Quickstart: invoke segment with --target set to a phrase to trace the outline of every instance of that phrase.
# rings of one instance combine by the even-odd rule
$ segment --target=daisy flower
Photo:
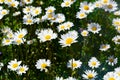
[[[72,68],[74,70],[76,68],[80,68],[82,64],[83,63],[79,60],[72,59],[68,61],[70,62],[67,63],[67,67],[70,68]]]
[[[102,44],[101,46],[100,44],[100,49],[99,50],[103,51],[107,51],[110,47],[110,45],[108,44]]]
[[[3,47],[4,46],[12,44],[12,41],[14,40],[10,39],[3,38],[2,43]]]
[[[118,26],[114,29],[116,29],[119,34],[120,32],[120,26]]]
[[[4,34],[8,34],[6,33],[11,32],[11,28],[7,27],[5,27],[1,29],[1,32]]]
[[[24,73],[26,73],[26,70],[27,72],[29,68],[25,65],[21,66],[19,66],[17,72],[17,74],[22,75]]]
[[[8,6],[11,7],[17,8],[19,4],[19,2],[17,1],[13,1],[9,3]]]
[[[0,64],[0,72],[1,70],[4,65],[1,61]]]
[[[51,41],[49,40],[56,39],[57,38],[57,34],[53,32],[53,30],[49,28],[48,29],[44,29],[42,30],[37,34],[39,39],[40,39],[40,42]]]
[[[27,34],[27,29],[23,28],[24,29],[19,29],[18,31],[14,33],[16,35],[14,36],[21,39],[25,37],[24,36]]]
[[[12,39],[14,38],[14,35],[12,31],[10,31],[6,34],[7,38]]]
[[[85,37],[86,36],[88,36],[89,32],[87,30],[83,30],[81,33],[81,35]]]
[[[34,24],[34,19],[32,17],[30,18],[23,19],[23,24],[30,25]]]
[[[98,33],[99,33],[100,29],[101,31],[101,26],[97,23],[91,23],[89,24],[88,25],[88,31],[89,31],[95,34]]]
[[[27,7],[23,8],[23,13],[26,14],[30,13],[32,8],[33,9],[35,8],[32,6],[25,6]]]
[[[14,40],[13,44],[19,45],[24,43],[26,41],[24,40],[26,39],[22,38],[23,39],[15,37]]]
[[[1,10],[0,11],[0,19],[2,19],[5,15],[9,14],[9,10],[3,9]]]
[[[32,0],[24,0],[22,1],[26,4],[30,4],[34,1]]]
[[[116,12],[115,10],[114,15],[119,16],[120,14],[120,10],[117,11]]]
[[[84,12],[87,13],[93,12],[94,8],[93,4],[91,3],[89,3],[86,1],[80,3],[80,8],[79,9]]]
[[[37,69],[40,69],[40,71],[46,70],[44,71],[47,72],[49,70],[46,68],[51,66],[51,61],[50,60],[40,59],[36,62],[36,65],[35,65]]]
[[[115,44],[120,44],[120,35],[116,35],[118,36],[113,37],[112,42],[113,40]]]
[[[76,18],[81,19],[88,17],[87,16],[87,14],[85,12],[81,11],[79,12],[77,12],[76,17]]]
[[[118,60],[118,58],[114,58],[114,56],[110,56],[109,55],[108,60],[105,61],[109,64],[107,65],[115,66],[113,65],[117,64]]]
[[[83,79],[94,80],[96,78],[97,74],[97,72],[93,70],[86,70],[83,75],[82,74]]]
[[[72,0],[63,0],[65,1],[61,3],[61,7],[71,7],[72,2],[70,1]]]
[[[4,0],[0,0],[0,4],[3,4],[4,2]]]
[[[110,0],[100,0],[102,4],[102,5],[106,5],[109,4]]]
[[[47,14],[52,13],[56,10],[54,6],[50,6],[46,8],[45,9]]]
[[[114,18],[112,22],[113,26],[118,27],[116,26],[120,26],[120,18]]]
[[[65,15],[61,13],[59,13],[55,15],[56,17],[54,18],[56,18],[55,22],[57,23],[61,23],[65,21]]]
[[[15,13],[14,11],[13,16],[17,16],[21,14],[21,12],[19,11],[16,12]]]
[[[66,78],[68,79],[63,79],[66,80],[76,80],[78,79],[71,77]]]
[[[56,77],[55,80],[64,80],[63,77]]]
[[[42,10],[41,7],[36,7],[36,8],[32,10],[31,14],[33,15],[31,16],[36,16],[40,14],[41,14]]]
[[[115,73],[120,77],[120,67],[118,67],[114,69]]]
[[[102,8],[102,4],[100,0],[96,1],[94,3],[95,8]]]
[[[94,68],[98,68],[100,66],[100,62],[94,57],[92,57],[89,61],[88,63],[89,67]]]
[[[7,68],[13,71],[16,71],[19,67],[22,61],[18,61],[15,59],[13,60],[11,60],[8,64]]]
[[[78,37],[78,33],[75,31],[69,31],[68,33],[61,35],[61,38],[59,42],[62,46],[62,47],[71,46],[71,44],[76,43],[78,41],[76,40]]]
[[[66,26],[63,22],[63,24],[61,24],[58,26],[57,27],[59,32],[62,31],[66,30]]]
[[[113,72],[109,72],[105,74],[103,78],[103,80],[120,80],[120,77],[116,75],[117,74]]]
[[[117,3],[114,1],[109,0],[111,1],[106,5],[103,6],[103,10],[104,8],[105,10],[106,11],[112,12],[118,9],[117,7]]]

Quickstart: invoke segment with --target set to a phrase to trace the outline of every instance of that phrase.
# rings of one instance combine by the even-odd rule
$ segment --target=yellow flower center
[[[111,5],[110,3],[107,7],[110,9],[114,8],[113,7],[112,3]]]
[[[24,72],[25,70],[22,66],[19,70],[20,72]]]
[[[109,61],[112,62],[115,60],[112,58],[110,58]]]
[[[12,0],[7,0],[8,2],[12,2]]]
[[[39,10],[35,10],[35,14],[39,14]]]
[[[108,3],[108,0],[103,0],[103,3]]]
[[[49,9],[48,12],[51,13],[54,11],[51,9]]]
[[[25,0],[28,2],[30,2],[30,0]]]
[[[104,45],[103,44],[102,49],[106,49],[107,47],[108,46]]]
[[[96,66],[97,63],[94,61],[90,63],[93,65],[91,66]]]
[[[73,62],[72,65],[73,68],[77,67],[77,63]]]
[[[16,64],[15,62],[12,66],[12,68],[17,68],[18,66],[17,62]]]
[[[89,10],[89,6],[87,5],[85,5],[84,8],[85,10]]]
[[[91,74],[88,74],[88,79],[92,79],[94,77],[93,74],[89,73]]]
[[[41,65],[41,66],[43,69],[47,67],[47,65],[48,64],[44,63],[42,64]]]
[[[46,35],[45,38],[46,40],[50,40],[51,39],[51,35]]]
[[[4,15],[8,13],[6,11],[2,11],[2,15]]]
[[[61,24],[60,29],[64,30],[62,29],[65,29],[65,27],[66,26],[62,25]]]
[[[71,44],[73,41],[73,39],[71,38],[67,38],[66,40],[66,44]]]
[[[94,25],[91,29],[94,31],[98,30],[97,29],[96,25],[95,27]]]
[[[87,34],[87,31],[83,31],[82,34],[83,36],[87,36],[88,32]]]
[[[24,36],[22,33],[18,35],[18,38],[23,38]]]
[[[23,41],[20,39],[16,40],[17,43],[19,44]]]
[[[4,0],[0,0],[0,2],[4,2]]]
[[[116,80],[114,79],[116,78],[113,77],[109,78],[109,80]]]
[[[118,21],[114,22],[115,25],[120,26],[120,22]]]
[[[8,39],[7,38],[6,43],[9,43],[11,41]]]
[[[117,42],[120,42],[120,39],[117,39]]]
[[[68,2],[65,2],[65,5],[68,6],[70,5],[70,2],[66,1]]]
[[[32,23],[32,21],[33,20],[29,19],[28,18],[27,23]]]
[[[118,76],[120,76],[120,72],[117,72]]]
[[[11,3],[11,6],[14,7],[15,7],[15,3]]]
[[[82,13],[78,16],[83,17],[86,15],[83,13]]]

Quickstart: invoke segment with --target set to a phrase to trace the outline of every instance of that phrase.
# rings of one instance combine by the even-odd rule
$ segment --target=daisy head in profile
[[[82,75],[83,79],[84,79],[87,80],[85,79],[90,80],[95,80],[95,79],[97,76],[97,72],[93,70],[88,70],[84,71],[84,74]]]
[[[19,67],[22,61],[18,61],[15,59],[13,60],[11,60],[8,64],[7,68],[13,71],[16,71]]]
[[[83,63],[79,60],[72,59],[68,61],[70,62],[67,63],[67,67],[73,69],[73,70],[77,68],[80,68],[82,64]]]
[[[83,19],[87,17],[87,14],[83,11],[79,11],[81,12],[77,12],[76,17],[76,18],[81,19]]]
[[[99,33],[100,29],[101,31],[101,26],[97,23],[92,23],[88,24],[88,28],[87,26],[89,32],[95,33],[93,34]]]
[[[101,43],[100,48],[99,50],[103,51],[107,51],[110,47],[110,45],[108,44],[102,44]]]
[[[39,59],[36,63],[36,65],[35,65],[37,69],[40,69],[40,71],[46,70],[44,71],[47,72],[49,70],[46,68],[51,66],[51,61],[49,60],[43,59]]]
[[[89,67],[94,68],[98,68],[100,66],[100,62],[96,59],[98,58],[92,57],[89,61],[88,63]]]

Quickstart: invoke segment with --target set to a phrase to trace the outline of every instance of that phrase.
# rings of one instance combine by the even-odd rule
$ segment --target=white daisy
[[[102,4],[100,0],[94,2],[94,6],[97,8],[102,8]]]
[[[3,46],[12,44],[12,41],[14,40],[10,39],[7,39],[3,38],[2,43]]]
[[[115,10],[114,15],[119,16],[120,14],[120,10],[117,11],[116,12]]]
[[[32,8],[33,11],[34,7],[32,6],[25,6],[25,8],[23,8],[23,13],[26,14],[30,13]]]
[[[103,80],[120,80],[120,77],[116,75],[117,74],[113,72],[109,72],[105,74],[103,78]]]
[[[98,68],[100,66],[100,62],[94,57],[92,57],[89,61],[88,63],[89,67],[94,68]]]
[[[104,8],[105,10],[106,11],[112,12],[118,9],[117,7],[117,3],[114,1],[110,0],[110,2],[106,5],[103,6],[103,10]]]
[[[114,58],[114,56],[110,56],[109,55],[108,60],[105,61],[109,64],[107,65],[115,66],[113,65],[117,64],[118,60],[118,58]]]
[[[55,80],[64,80],[63,77],[56,77]]]
[[[94,80],[96,78],[97,74],[97,72],[93,70],[86,70],[83,75],[82,74],[83,79]]]
[[[102,44],[101,46],[100,44],[100,49],[99,50],[103,51],[107,51],[110,47],[110,45],[108,44]]]
[[[36,8],[32,10],[31,14],[33,15],[31,16],[36,16],[40,14],[41,14],[42,10],[41,7],[36,7]]]
[[[116,29],[119,34],[120,32],[120,26],[118,26],[114,29]]]
[[[34,24],[34,19],[32,18],[26,18],[28,19],[23,19],[23,24],[30,25]]]
[[[0,64],[0,72],[1,70],[4,65],[1,61]]]
[[[79,12],[77,12],[76,17],[76,18],[81,19],[88,17],[87,16],[87,14],[85,12],[81,11]]]
[[[16,12],[15,13],[14,11],[13,16],[17,16],[21,14],[21,12],[19,11]]]
[[[85,37],[86,36],[88,36],[89,32],[87,30],[83,30],[81,33],[81,35]]]
[[[18,61],[15,59],[13,60],[11,60],[8,64],[7,68],[8,68],[13,71],[16,71],[19,67],[22,61]]]
[[[89,31],[95,34],[95,33],[99,33],[100,29],[101,31],[101,26],[97,23],[91,23],[89,24],[88,25],[88,31]]]
[[[6,34],[7,38],[12,39],[14,38],[14,35],[12,31],[10,31]]]
[[[112,42],[113,40],[115,44],[120,44],[120,35],[116,35],[118,36],[113,37]]]
[[[118,27],[116,26],[120,26],[120,18],[114,18],[112,22],[113,24],[113,26]]]
[[[24,36],[27,34],[27,29],[23,28],[24,29],[19,29],[18,31],[14,33],[16,35],[14,36],[21,39],[25,37]]]
[[[1,29],[1,32],[4,34],[8,34],[6,33],[12,32],[11,29],[12,28],[6,27],[5,27]]]
[[[61,13],[56,14],[56,15],[55,19],[56,18],[55,22],[60,23],[64,22],[65,20],[65,15]]]
[[[37,69],[40,69],[40,71],[46,70],[44,71],[47,72],[49,70],[46,68],[51,66],[51,61],[50,60],[40,59],[36,62],[36,65],[35,65]]]
[[[63,79],[66,80],[76,80],[78,79],[71,77],[66,78],[68,79]]]
[[[120,78],[120,67],[118,67],[114,69],[117,76],[118,75]]]
[[[102,4],[102,5],[106,5],[109,4],[110,0],[100,0]]]
[[[11,7],[17,8],[19,4],[19,2],[17,1],[13,1],[9,3],[8,6]]]
[[[72,0],[63,0],[65,1],[61,3],[61,7],[71,7],[72,2],[70,1]]]
[[[93,12],[94,8],[93,4],[91,3],[89,3],[86,1],[80,3],[80,8],[79,9],[84,12],[87,13]]]
[[[51,41],[49,40],[56,39],[57,38],[57,34],[53,32],[53,30],[49,28],[48,29],[44,29],[42,30],[37,34],[39,39],[40,39],[40,42]]]
[[[24,0],[22,1],[26,4],[30,4],[34,1],[32,0]]]
[[[50,6],[46,8],[45,9],[47,14],[50,13],[52,13],[56,10],[54,6]]]
[[[72,59],[68,61],[70,62],[67,63],[67,67],[73,69],[74,70],[76,68],[80,68],[82,64],[83,63],[79,60]]]
[[[24,37],[23,39],[15,37],[14,40],[13,44],[19,45],[24,43],[25,41]]]
[[[69,31],[68,33],[61,35],[61,38],[59,42],[62,46],[62,47],[71,46],[71,44],[76,43],[78,41],[76,40],[78,37],[78,33],[75,31]]]
[[[19,66],[17,72],[17,74],[22,75],[24,73],[26,73],[26,70],[27,72],[29,68],[25,65],[21,66]]]

